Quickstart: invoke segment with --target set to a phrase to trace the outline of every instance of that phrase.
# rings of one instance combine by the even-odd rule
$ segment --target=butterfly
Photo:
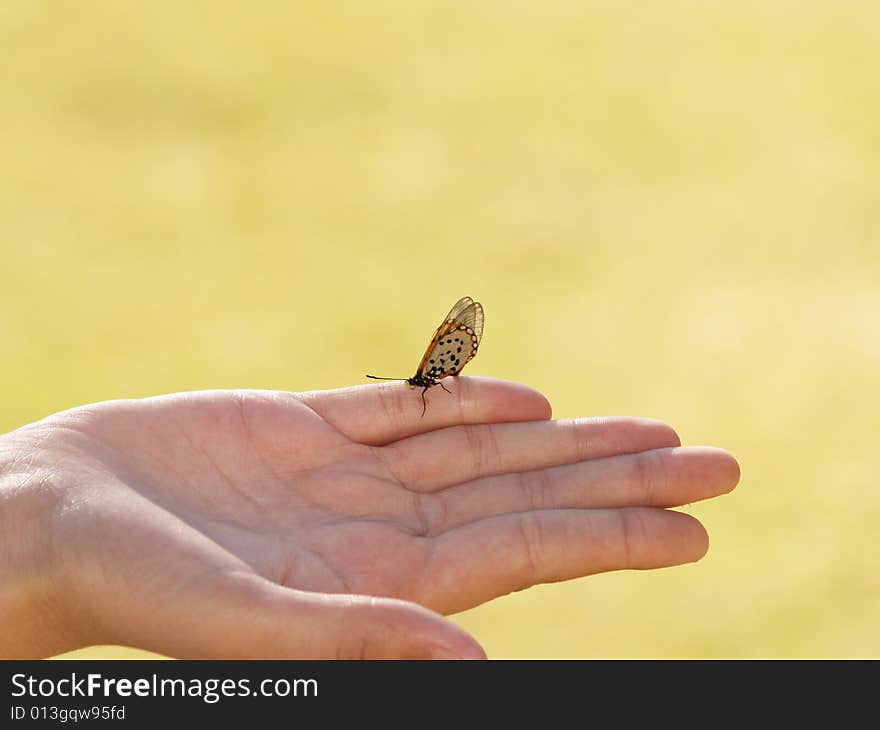
[[[483,333],[484,312],[481,304],[470,297],[464,296],[454,305],[435,332],[413,377],[407,379],[379,377],[367,374],[368,378],[384,380],[404,380],[411,388],[422,387],[421,397],[423,404],[422,417],[426,410],[425,392],[432,386],[440,385],[446,392],[451,392],[439,381],[448,376],[458,376],[465,365],[476,356]]]

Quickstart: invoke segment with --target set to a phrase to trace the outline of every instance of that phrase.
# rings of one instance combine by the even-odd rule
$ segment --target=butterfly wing
[[[444,324],[455,322],[465,325],[465,328],[474,330],[477,347],[482,336],[484,315],[481,304],[473,301],[470,297],[464,297],[459,300],[446,317]]]
[[[461,314],[469,307],[474,304],[474,300],[470,296],[465,296],[458,300],[444,319],[444,323],[458,319]]]
[[[416,372],[417,376],[436,380],[448,376],[457,375],[468,362],[475,357],[482,337],[484,316],[481,304],[473,301],[470,297],[463,297],[453,307],[436,331]]]

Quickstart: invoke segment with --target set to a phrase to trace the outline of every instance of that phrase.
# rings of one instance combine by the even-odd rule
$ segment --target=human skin
[[[449,394],[432,390],[424,418],[420,398],[400,382],[303,393],[246,390],[179,393],[144,399],[101,402],[68,410],[0,436],[0,657],[42,657],[93,644],[122,644],[183,658],[485,658],[477,641],[444,616],[533,585],[621,569],[650,569],[697,561],[708,550],[707,532],[693,516],[667,509],[728,493],[740,479],[737,461],[723,449],[681,446],[674,429],[658,421],[640,418],[605,418],[552,421],[548,400],[527,386],[489,378],[463,377],[452,381]]]

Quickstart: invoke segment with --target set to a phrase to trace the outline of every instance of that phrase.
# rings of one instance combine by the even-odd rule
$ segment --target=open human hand
[[[461,377],[451,384],[452,394],[434,393],[422,418],[420,400],[401,382],[304,393],[247,390],[194,392],[99,403],[64,411],[0,437],[0,619],[18,629],[0,636],[0,655],[41,656],[91,644],[123,644],[179,657],[392,658],[485,656],[476,641],[443,616],[535,584],[620,569],[648,569],[695,561],[707,551],[707,532],[693,516],[666,509],[726,493],[739,481],[739,465],[725,450],[682,446],[671,427],[649,419],[609,418],[551,421],[547,399],[525,386],[489,378]]]

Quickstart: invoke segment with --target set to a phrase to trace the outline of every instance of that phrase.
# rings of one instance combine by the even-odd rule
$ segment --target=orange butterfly
[[[422,387],[423,417],[426,410],[425,392],[432,386],[439,385],[445,390],[450,393],[439,381],[448,376],[458,376],[465,365],[476,356],[483,332],[484,312],[481,304],[466,296],[461,298],[452,308],[434,334],[414,376],[404,380],[411,388]],[[375,379],[396,380],[399,378],[386,378],[368,375],[366,377]]]

